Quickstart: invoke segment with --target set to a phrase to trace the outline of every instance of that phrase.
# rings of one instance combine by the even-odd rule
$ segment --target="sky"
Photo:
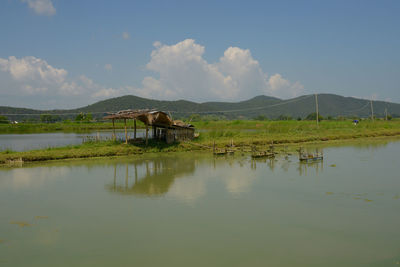
[[[249,99],[258,95],[266,95],[286,99],[306,94],[329,93],[362,98],[400,102],[400,0],[370,1],[366,0],[304,1],[206,1],[169,1],[43,0],[1,0],[0,5],[0,106],[26,107],[40,109],[76,108],[109,98],[130,94],[159,100],[224,101],[236,102]]]

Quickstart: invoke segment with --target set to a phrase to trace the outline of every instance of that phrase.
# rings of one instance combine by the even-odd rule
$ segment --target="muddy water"
[[[280,157],[275,160],[252,161],[248,155],[215,158],[207,154],[175,154],[160,156],[150,156],[137,160],[127,158],[52,163],[0,170],[0,266],[397,266],[400,262],[400,188],[399,161],[400,141],[381,145],[368,145],[325,148],[325,162],[310,164],[300,164],[295,156]]]
[[[8,149],[15,151],[25,151],[37,149],[43,149],[51,147],[59,147],[63,146],[72,145],[82,144],[83,140],[97,138],[102,140],[111,139],[112,135],[112,130],[102,130],[100,131],[94,131],[86,133],[46,133],[24,134],[0,134],[0,151]],[[122,130],[117,130],[116,135],[118,139],[125,139],[125,132]],[[137,137],[145,137],[145,129],[137,129]],[[128,134],[130,137],[134,137],[131,129]],[[150,137],[152,131],[149,131]]]

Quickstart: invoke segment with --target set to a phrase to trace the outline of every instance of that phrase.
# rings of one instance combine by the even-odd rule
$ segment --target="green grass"
[[[59,160],[59,159],[76,158],[103,157],[129,155],[135,155],[152,152],[171,152],[201,150],[209,150],[215,142],[218,147],[224,147],[229,145],[233,141],[235,146],[254,146],[252,145],[264,146],[269,145],[272,141],[276,144],[297,144],[307,142],[335,142],[339,140],[356,140],[364,138],[377,137],[387,137],[400,136],[400,121],[396,120],[392,121],[362,121],[357,126],[353,125],[351,121],[322,121],[317,128],[316,122],[306,121],[218,121],[200,122],[195,124],[200,131],[200,137],[190,142],[182,142],[169,145],[159,141],[150,140],[147,147],[143,143],[137,144],[124,144],[120,142],[108,141],[86,143],[79,145],[23,152],[15,152],[8,150],[0,152],[0,163],[6,163],[10,161],[21,159],[25,161]]]

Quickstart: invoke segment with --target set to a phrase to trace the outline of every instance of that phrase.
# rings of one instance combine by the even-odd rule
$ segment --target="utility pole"
[[[373,102],[371,98],[370,102],[371,108],[371,117],[372,121],[374,121],[374,117]]]
[[[319,112],[318,103],[318,99],[317,94],[315,94],[315,98],[316,112],[316,121],[318,127],[319,125]]]

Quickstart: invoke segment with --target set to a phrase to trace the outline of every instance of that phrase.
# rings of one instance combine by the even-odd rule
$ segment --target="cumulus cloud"
[[[126,40],[130,39],[130,34],[128,32],[124,32],[122,33],[122,37],[125,41]]]
[[[12,56],[7,59],[0,58],[0,70],[4,72],[8,73],[22,91],[33,94],[47,91],[49,87],[60,86],[64,83],[68,72],[64,69],[60,68],[56,68],[50,65],[44,60],[30,56],[19,59],[13,56]]]
[[[22,2],[27,3],[29,8],[31,8],[36,14],[40,15],[44,15],[51,16],[56,14],[56,9],[55,9],[51,0],[22,0]]]
[[[283,98],[294,97],[302,93],[305,88],[298,82],[291,82],[278,74],[267,75],[262,69],[258,61],[252,57],[250,50],[237,47],[230,47],[225,50],[222,56],[215,62],[209,63],[204,57],[205,47],[197,43],[192,39],[187,39],[172,45],[166,45],[159,42],[154,42],[154,48],[146,65],[146,69],[156,75],[144,76],[140,86],[128,85],[116,88],[104,86],[83,75],[69,78],[68,71],[62,68],[52,66],[45,60],[31,56],[19,58],[12,56],[8,58],[0,58],[0,85],[2,85],[2,95],[19,97],[28,95],[42,97],[46,96],[51,103],[60,102],[75,106],[98,100],[129,94],[156,99],[166,99],[170,100],[183,99],[198,101],[211,101],[215,100],[228,101],[244,100],[262,94]],[[105,64],[104,68],[108,71],[112,70],[112,64]],[[64,101],[68,99],[74,101]]]
[[[162,97],[166,99],[187,98],[194,100],[208,100],[212,99],[225,100],[247,99],[256,95],[265,94],[284,98],[296,96],[303,91],[303,86],[298,82],[293,83],[285,79],[280,74],[276,74],[269,76],[263,72],[258,61],[253,58],[249,50],[236,47],[230,47],[225,51],[223,56],[215,63],[209,63],[202,57],[205,51],[205,47],[196,43],[193,39],[188,39],[173,45],[164,45],[159,42],[154,43],[155,50],[152,51],[150,62],[146,65],[146,69],[156,72],[159,76],[158,80],[152,77],[145,77],[142,83],[143,89],[136,92],[144,96]]]
[[[13,84],[9,88],[3,89],[2,93],[7,93],[10,95],[44,95],[63,96],[96,95],[96,93],[102,91],[104,87],[96,83],[88,77],[81,75],[75,78],[68,77],[68,72],[64,69],[52,66],[42,59],[31,56],[19,58],[12,56],[7,59],[0,58],[0,71],[9,75],[2,80],[8,80],[8,84]],[[8,89],[8,93],[4,91]]]

